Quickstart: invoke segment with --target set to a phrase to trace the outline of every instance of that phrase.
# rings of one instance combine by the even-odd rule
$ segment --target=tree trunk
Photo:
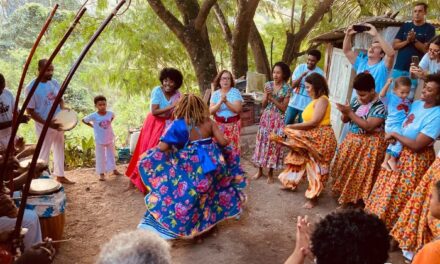
[[[258,29],[253,21],[251,28],[250,34],[249,38],[249,41],[254,58],[255,63],[256,65],[256,69],[258,73],[261,73],[266,75],[267,80],[271,80],[271,70],[268,58],[264,44],[264,43],[258,30]]]
[[[300,18],[302,26],[299,29],[297,33],[291,32],[286,32],[286,39],[287,37],[286,45],[283,51],[282,59],[286,64],[291,65],[295,58],[298,56],[301,43],[307,36],[310,31],[312,30],[315,25],[321,21],[323,17],[330,9],[334,1],[335,0],[322,0],[318,6],[307,20],[308,21],[304,21],[305,17]]]
[[[259,0],[240,0],[238,10],[237,17],[236,26],[233,32],[232,38],[231,61],[233,74],[238,78],[245,75],[248,69],[248,59],[247,55],[250,31],[251,26],[253,22],[253,18],[255,14],[256,9],[259,3]]]
[[[192,32],[190,33],[186,33],[182,42],[189,55],[194,69],[196,74],[197,79],[201,94],[204,94],[205,90],[210,89],[211,83],[217,74],[217,70],[215,58],[212,51],[211,45],[208,38],[203,37],[197,32]]]
[[[158,16],[176,36],[183,45],[190,57],[197,79],[200,91],[203,96],[205,90],[210,89],[210,84],[217,74],[216,63],[211,47],[206,25],[206,20],[210,10],[217,0],[204,0],[201,9],[197,0],[176,0],[176,4],[183,17],[184,23],[180,22],[164,5],[161,0],[147,0],[154,11]]]

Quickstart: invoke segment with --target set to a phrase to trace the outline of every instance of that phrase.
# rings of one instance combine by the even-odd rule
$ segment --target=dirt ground
[[[304,195],[305,187],[304,183],[296,192],[281,191],[279,183],[268,185],[265,179],[255,181],[249,181],[247,192],[249,199],[243,214],[239,220],[229,220],[220,224],[217,233],[208,235],[201,243],[180,243],[172,247],[173,262],[177,264],[225,263],[283,263],[294,247],[294,235],[295,220],[298,215],[309,215],[313,220],[317,220],[336,208],[336,203],[327,192],[323,195],[318,206],[311,210],[306,210],[301,207],[306,201]],[[68,199],[68,203],[66,211],[66,223],[64,237],[72,240],[63,244],[54,263],[59,264],[82,263],[94,263],[102,245],[114,235],[120,232],[135,229],[145,211],[143,196],[138,192],[134,190],[123,192],[129,180],[124,176],[108,176],[106,182],[99,182],[92,169],[80,169],[66,173],[69,178],[76,181],[75,185],[65,187]],[[248,161],[243,160],[242,164],[248,176],[255,174],[256,170]],[[404,263],[399,253],[393,253],[390,262],[394,264]],[[124,171],[125,167],[120,165],[119,170]]]

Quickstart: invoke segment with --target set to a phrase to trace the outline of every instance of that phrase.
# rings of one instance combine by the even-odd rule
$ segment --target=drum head
[[[29,192],[30,194],[39,195],[49,194],[53,193],[57,191],[62,187],[61,183],[58,182],[52,179],[36,179],[32,180]]]
[[[75,111],[71,110],[61,110],[54,118],[54,123],[59,124],[61,130],[67,131],[71,130],[77,125],[78,121],[77,113]]]
[[[33,158],[28,158],[26,159],[21,160],[20,159],[19,164],[21,168],[26,168],[31,163],[32,159]],[[37,162],[37,164],[40,163],[46,164],[44,160],[40,159],[38,159]]]

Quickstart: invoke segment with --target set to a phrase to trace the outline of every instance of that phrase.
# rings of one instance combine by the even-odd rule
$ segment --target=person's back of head
[[[171,264],[171,256],[169,250],[170,247],[166,241],[156,234],[145,230],[137,230],[119,234],[113,237],[109,242],[104,245],[98,258],[97,264],[118,264],[122,263],[129,264]]]
[[[389,235],[385,225],[380,219],[375,216],[359,210],[350,210],[330,214],[318,223],[311,237],[312,251],[316,258],[316,264],[384,264],[388,258],[389,242]]]

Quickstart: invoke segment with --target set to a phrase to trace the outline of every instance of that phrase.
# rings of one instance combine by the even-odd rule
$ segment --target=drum
[[[54,240],[58,240],[62,239],[65,222],[65,213],[66,197],[62,185],[58,182],[52,179],[34,179],[31,183],[28,200],[26,207],[27,209],[31,209],[35,211],[39,217],[42,234],[42,238],[49,237]],[[55,248],[58,249],[60,244],[54,244]]]
[[[130,154],[133,154],[135,150],[137,143],[139,139],[140,133],[140,131],[136,131],[136,132],[131,133],[130,140]]]
[[[20,159],[19,164],[21,168],[25,168],[29,166],[29,165],[32,161],[32,158],[27,158],[22,160],[21,161]],[[46,165],[46,162],[45,161],[41,159],[37,159],[37,164]]]
[[[78,117],[76,112],[72,110],[62,110],[57,114],[56,114],[53,120],[54,122],[55,123],[60,125],[60,129],[64,131],[68,131],[71,130],[77,125],[78,121]]]

